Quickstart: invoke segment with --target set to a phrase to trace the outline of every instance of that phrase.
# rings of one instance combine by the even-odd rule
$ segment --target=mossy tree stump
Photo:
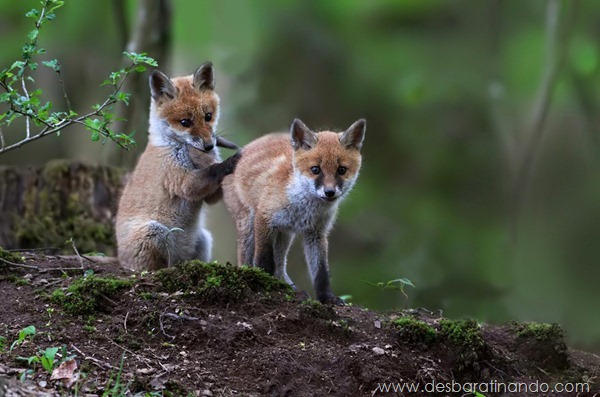
[[[75,161],[63,160],[54,160],[41,167],[0,166],[0,246],[8,249],[50,247],[72,252],[72,246],[64,243],[72,238],[80,252],[102,252],[111,256],[115,252],[114,229],[113,219],[116,213],[119,195],[125,175],[124,169],[93,165]]]

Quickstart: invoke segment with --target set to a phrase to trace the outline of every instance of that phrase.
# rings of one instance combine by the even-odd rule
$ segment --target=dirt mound
[[[324,306],[293,292],[285,285],[256,269],[192,262],[154,273],[132,273],[121,269],[112,258],[51,256],[28,253],[7,258],[13,265],[0,264],[0,396],[4,387],[10,395],[195,396],[306,396],[439,395],[464,395],[468,387],[477,387],[480,396],[511,395],[569,395],[592,396],[599,391],[600,357],[566,348],[562,331],[558,325],[513,323],[502,326],[482,325],[473,320],[448,320],[422,309],[383,314],[352,305],[342,307]]]

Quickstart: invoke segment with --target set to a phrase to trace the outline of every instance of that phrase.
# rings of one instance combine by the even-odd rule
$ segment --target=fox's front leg
[[[312,280],[315,293],[318,300],[323,303],[331,303],[343,306],[344,302],[333,293],[330,284],[330,279],[328,261],[328,244],[327,237],[321,231],[312,231],[304,234],[304,252],[306,260]]]
[[[183,175],[179,190],[177,195],[189,200],[194,201],[202,200],[209,197],[220,194],[221,184],[224,177],[234,172],[237,163],[242,156],[239,152],[220,163],[216,163],[202,169],[197,169],[187,172]]]
[[[274,274],[275,277],[289,284],[292,288],[296,289],[295,285],[287,274],[287,258],[288,252],[294,237],[293,233],[278,230],[274,230],[273,239]]]

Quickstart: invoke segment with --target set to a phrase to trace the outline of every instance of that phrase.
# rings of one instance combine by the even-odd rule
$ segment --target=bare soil
[[[272,288],[267,291],[248,284],[238,288],[233,294],[217,279],[194,281],[219,287],[207,295],[185,286],[187,281],[172,274],[134,274],[121,268],[113,258],[59,256],[31,252],[21,253],[28,268],[0,263],[0,337],[5,337],[0,356],[0,395],[41,396],[73,395],[206,396],[327,396],[420,395],[477,395],[455,391],[459,382],[482,382],[488,385],[479,396],[530,396],[600,395],[600,356],[566,348],[560,328],[552,327],[553,335],[527,334],[527,324],[477,325],[473,335],[460,335],[461,328],[425,309],[380,313],[356,306],[324,306],[282,288]],[[110,294],[101,292],[95,296],[96,304],[85,313],[76,315],[55,297],[73,296],[67,288],[89,272],[100,278],[114,277],[130,281],[128,285]],[[63,347],[78,366],[62,379],[54,380],[41,364],[29,363],[19,358],[39,357],[47,347]],[[549,392],[497,392],[492,386],[519,381],[530,386],[548,384]],[[557,382],[587,382],[589,389],[578,393],[552,392]],[[426,337],[415,328],[401,328],[392,322],[399,318],[409,318],[424,323],[432,338]],[[9,350],[22,329],[34,325],[37,333]],[[420,392],[384,391],[394,383],[406,386],[419,383]],[[58,353],[55,366],[64,358]]]

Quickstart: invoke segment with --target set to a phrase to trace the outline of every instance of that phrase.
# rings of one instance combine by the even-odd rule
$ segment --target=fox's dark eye
[[[337,171],[339,175],[344,175],[347,171],[347,167],[341,166],[339,166]]]
[[[192,123],[193,122],[189,119],[182,119],[181,118],[180,123],[183,127],[187,128],[191,127]]]
[[[205,113],[204,118],[204,119],[206,122],[210,122],[212,119],[212,113],[208,112],[209,113]]]
[[[310,169],[311,173],[315,175],[316,175],[320,174],[321,170],[319,166],[312,166]]]

